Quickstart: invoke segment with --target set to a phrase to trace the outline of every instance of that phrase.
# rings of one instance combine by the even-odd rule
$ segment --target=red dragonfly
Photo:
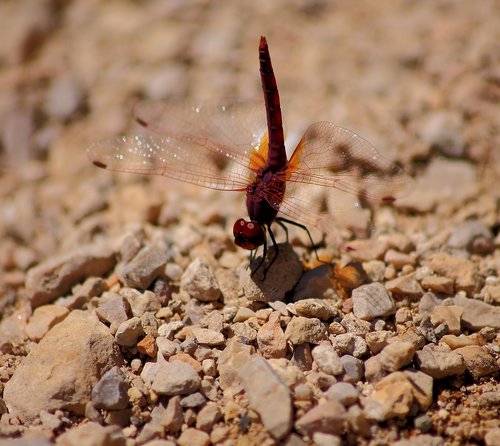
[[[206,104],[192,107],[173,104],[141,103],[134,108],[135,121],[145,130],[143,134],[113,138],[95,143],[87,149],[90,160],[98,167],[114,171],[142,174],[156,174],[218,190],[245,192],[249,221],[238,219],[233,226],[235,245],[252,251],[263,245],[262,262],[266,258],[268,233],[276,250],[268,270],[279,252],[271,227],[272,222],[296,224],[301,227],[313,226],[327,232],[330,214],[321,211],[321,200],[314,196],[317,185],[350,193],[352,205],[360,199],[385,203],[393,203],[406,184],[406,176],[399,167],[382,157],[371,144],[353,132],[328,122],[318,122],[311,125],[302,137],[291,157],[287,159],[279,95],[266,38],[261,36],[259,48],[260,71],[267,121],[264,116],[261,102],[228,101],[224,103]]]

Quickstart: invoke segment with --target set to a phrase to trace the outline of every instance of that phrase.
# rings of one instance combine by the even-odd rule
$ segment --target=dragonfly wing
[[[153,133],[147,133],[142,135],[126,136],[113,138],[96,142],[87,149],[88,156],[95,165],[112,171],[141,174],[149,174],[160,175],[209,188],[220,190],[242,191],[253,178],[254,173],[249,167],[234,163],[229,164],[224,170],[219,169],[216,162],[217,158],[212,154],[217,153],[218,147],[215,143],[207,143],[203,146],[199,145],[198,141],[193,141],[187,138],[178,139]],[[226,158],[222,148],[219,156]]]
[[[351,193],[355,202],[358,198],[386,203],[392,203],[399,197],[405,194],[411,184],[411,180],[400,167],[385,158],[367,141],[353,132],[335,125],[329,122],[318,122],[309,127],[291,157],[288,170],[288,181],[292,182],[324,186]]]

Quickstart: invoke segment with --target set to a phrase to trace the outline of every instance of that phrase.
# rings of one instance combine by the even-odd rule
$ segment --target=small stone
[[[424,142],[428,145],[430,149],[436,150],[446,156],[460,158],[466,154],[466,147],[465,140],[462,134],[463,124],[463,117],[457,112],[438,110],[427,115],[420,131],[420,136]]]
[[[206,402],[207,401],[203,394],[199,392],[195,392],[181,399],[180,403],[182,408],[184,409],[193,408],[197,408],[203,406]]]
[[[343,424],[346,418],[347,413],[343,405],[339,402],[335,400],[326,400],[309,410],[307,413],[297,420],[295,425],[297,430],[302,433],[306,433],[310,436],[317,432],[327,433],[336,435],[340,435],[343,430]]]
[[[106,293],[99,301],[99,305],[95,311],[100,320],[109,324],[117,326],[126,321],[129,317],[130,307],[127,301],[121,296],[115,293]]]
[[[262,326],[257,333],[257,342],[259,351],[265,359],[275,358],[280,358],[285,357],[287,350],[287,345],[286,338],[280,323],[280,313],[275,311],[269,317],[268,321],[264,324]]]
[[[479,346],[467,346],[454,350],[454,352],[462,356],[464,360],[466,369],[472,376],[475,379],[497,372],[500,368],[495,359],[492,355]]]
[[[151,245],[143,248],[134,256],[130,262],[126,264],[122,271],[122,279],[126,286],[134,288],[145,289],[153,282],[163,270],[167,262],[168,258],[166,251],[161,246]]]
[[[431,430],[432,426],[432,421],[430,417],[426,414],[422,414],[417,416],[414,420],[414,424],[415,428],[422,432],[427,432]]]
[[[294,306],[295,313],[297,316],[301,316],[309,318],[317,318],[323,321],[326,321],[338,315],[338,310],[334,305],[332,301],[327,300],[323,299],[304,299],[295,303]]]
[[[338,375],[343,372],[343,368],[339,357],[332,345],[325,343],[316,346],[312,351],[312,355],[315,362],[320,369],[324,372],[331,375]]]
[[[121,428],[117,425],[101,426],[100,424],[93,422],[88,422],[90,423],[81,424],[66,431],[57,438],[57,444],[65,446],[75,446],[88,445],[103,446],[107,445],[120,446],[126,446],[126,440],[122,432]]]
[[[475,345],[474,341],[468,337],[464,335],[457,336],[453,335],[446,335],[441,338],[441,340],[453,350],[457,349],[458,348],[467,346],[471,345]]]
[[[189,394],[197,391],[200,387],[201,381],[195,369],[190,365],[181,361],[174,361],[168,363],[162,364],[152,382],[152,388],[156,393],[169,396]]]
[[[413,369],[408,369],[403,372],[409,381],[412,386],[412,391],[414,400],[418,405],[421,411],[424,411],[428,409],[432,403],[433,399],[433,378],[427,374]]]
[[[137,343],[137,348],[139,352],[140,353],[148,356],[152,358],[156,357],[157,351],[157,346],[155,340],[155,339],[152,335],[148,334],[141,341]]]
[[[243,322],[251,318],[256,316],[255,312],[248,308],[244,307],[240,307],[237,312],[233,320],[233,322]]]
[[[387,316],[395,313],[396,309],[394,301],[385,288],[381,283],[372,283],[354,289],[352,293],[353,312],[356,317],[363,320],[371,320],[377,317]]]
[[[292,403],[290,395],[290,389],[282,381],[266,360],[260,357],[255,357],[243,365],[237,370],[241,378],[243,387],[247,395],[249,401],[250,407],[258,413],[265,428],[276,439],[282,439],[289,433],[292,427],[293,416],[292,411]]]
[[[449,247],[459,249],[466,249],[470,252],[478,254],[484,254],[490,252],[494,247],[493,240],[493,236],[489,228],[480,222],[472,220],[463,222],[455,227],[447,242]]]
[[[193,428],[189,428],[182,432],[182,433],[178,440],[178,446],[208,446],[210,443],[210,436],[204,431]]]
[[[128,404],[128,387],[123,372],[116,366],[103,375],[99,381],[92,390],[92,401],[95,408],[102,408],[110,410],[118,410],[125,409]]]
[[[421,297],[424,293],[422,288],[416,279],[415,273],[405,275],[401,276],[389,281],[385,284],[386,289],[390,291],[394,294],[402,296],[415,297]]]
[[[242,342],[246,342],[251,343],[255,342],[257,338],[257,332],[254,328],[250,327],[248,323],[244,322],[239,322],[241,323],[236,323],[231,325],[231,329],[235,337],[239,338]]]
[[[210,267],[202,258],[198,257],[187,267],[181,278],[181,289],[190,295],[194,299],[196,299],[202,302],[210,302],[218,300],[221,296],[221,292],[216,278]]]
[[[68,75],[54,78],[49,88],[45,108],[49,116],[59,119],[65,120],[71,117],[81,106],[83,98],[83,90],[75,78]]]
[[[344,288],[351,290],[365,284],[370,281],[370,279],[362,264],[358,262],[351,262],[342,267],[335,267],[333,272],[334,274],[334,281]]]
[[[158,329],[158,334],[165,337],[170,340],[173,340],[175,335],[178,331],[184,327],[184,323],[181,321],[172,321],[165,324],[162,324]]]
[[[369,239],[364,240],[358,239],[359,240],[354,240],[348,243],[344,248],[349,254],[352,260],[359,262],[367,262],[371,260],[381,260],[388,248],[387,242],[383,240]]]
[[[292,300],[294,302],[313,297],[323,297],[326,292],[331,289],[332,285],[331,269],[332,269],[330,265],[321,265],[313,269],[304,272],[294,289]]]
[[[421,283],[423,288],[428,289],[432,291],[437,293],[441,293],[449,295],[453,294],[454,290],[454,280],[449,278],[440,276],[431,275],[422,279]]]
[[[393,265],[398,270],[407,265],[413,265],[417,264],[415,258],[407,254],[399,252],[393,249],[389,249],[386,253],[384,257],[385,262]]]
[[[137,317],[132,318],[120,324],[115,334],[115,338],[118,345],[129,347],[135,346],[137,344],[138,338],[145,334],[144,333],[141,322],[141,319]]]
[[[466,369],[463,357],[455,352],[446,352],[426,347],[424,349],[420,350],[415,353],[415,363],[420,369],[420,370],[436,379],[441,379],[449,376],[462,375]]]
[[[315,445],[318,446],[342,446],[342,440],[339,436],[320,432],[315,432],[313,435],[313,440]]]
[[[352,384],[346,383],[334,383],[328,390],[325,394],[325,397],[329,400],[335,400],[346,406],[356,403],[359,397],[359,392]]]
[[[415,347],[411,343],[403,341],[396,341],[386,346],[379,354],[379,358],[383,368],[390,372],[394,372],[409,364],[412,360],[415,353]]]
[[[496,427],[498,428],[492,428],[486,432],[485,436],[484,437],[485,446],[495,446],[499,444],[500,444],[500,428]]]
[[[477,330],[487,327],[498,329],[500,329],[500,307],[490,305],[475,299],[470,299],[460,295],[456,295],[453,299],[454,304],[464,309],[464,313],[462,315],[462,321],[465,327],[470,329]]]
[[[349,382],[356,383],[362,380],[365,372],[365,369],[363,361],[350,355],[343,355],[340,359],[345,374],[344,376],[344,380]]]
[[[219,357],[217,362],[220,382],[220,386],[224,391],[225,395],[227,393],[235,395],[243,390],[241,379],[238,372],[239,368],[251,359],[252,355],[255,351],[253,347],[236,341],[233,341],[228,343],[227,347],[222,352]]]
[[[151,291],[147,290],[142,293],[135,289],[131,288],[122,288],[119,292],[127,301],[130,306],[132,315],[138,317],[142,317],[146,312],[155,313],[160,309],[161,305],[160,301],[157,295]]]
[[[213,330],[202,328],[193,328],[192,332],[196,339],[199,345],[216,346],[223,345],[225,341],[224,335],[221,333]]]
[[[178,432],[181,428],[184,420],[182,408],[180,404],[181,397],[175,396],[168,399],[168,403],[166,403],[161,400],[159,402],[153,409],[151,413],[152,421],[163,426],[164,426],[166,433],[173,433]]]
[[[393,337],[393,333],[389,331],[380,331],[371,332],[366,335],[366,341],[368,346],[372,353],[377,354],[388,344],[388,340]]]
[[[67,308],[59,305],[44,305],[35,309],[25,329],[26,335],[33,341],[37,342],[54,326],[62,321],[68,315],[69,311]]]
[[[363,412],[359,406],[355,404],[349,407],[347,413],[347,421],[350,431],[363,437],[370,437],[371,433],[370,424]]]
[[[196,428],[207,432],[211,432],[214,424],[218,422],[222,415],[219,408],[217,404],[212,402],[208,402],[200,411],[197,416],[196,424]]]
[[[473,262],[468,259],[454,257],[444,252],[438,252],[430,256],[429,260],[423,263],[437,274],[449,278],[454,279],[455,283],[455,287],[457,291],[463,290],[468,294],[472,294],[476,287],[477,282],[476,279],[477,269]]]
[[[411,383],[402,372],[395,372],[380,380],[374,386],[374,391],[364,400],[364,412],[368,419],[379,421],[384,421],[396,417],[401,417],[405,416],[409,413],[413,399],[413,392]]]
[[[327,340],[327,330],[320,320],[316,318],[293,317],[287,326],[285,332],[286,339],[295,345],[307,343],[314,344],[318,344],[323,340]]]
[[[435,327],[444,322],[448,327],[449,332],[456,335],[460,334],[461,328],[461,317],[464,312],[464,308],[457,306],[446,306],[438,305],[433,308],[430,315],[430,320]]]

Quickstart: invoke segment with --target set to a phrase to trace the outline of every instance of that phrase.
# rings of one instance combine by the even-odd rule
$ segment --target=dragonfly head
[[[266,234],[265,229],[261,224],[253,221],[246,221],[242,218],[236,221],[233,227],[233,233],[236,245],[244,249],[253,250],[265,243]]]

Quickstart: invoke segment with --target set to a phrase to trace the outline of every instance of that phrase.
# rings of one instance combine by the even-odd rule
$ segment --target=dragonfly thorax
[[[235,243],[238,246],[245,249],[253,250],[265,243],[266,235],[265,228],[257,222],[251,221],[245,221],[242,217],[235,222],[233,228],[233,232]]]

